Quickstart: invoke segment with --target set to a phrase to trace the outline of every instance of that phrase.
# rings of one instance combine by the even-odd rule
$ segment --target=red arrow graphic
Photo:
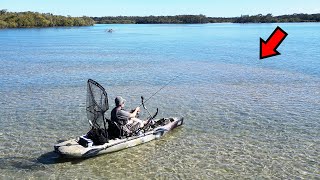
[[[278,55],[280,55],[280,53],[276,50],[278,47],[286,37],[288,34],[278,26],[277,27],[270,36],[267,41],[264,41],[261,37],[260,40],[260,59],[262,59]]]

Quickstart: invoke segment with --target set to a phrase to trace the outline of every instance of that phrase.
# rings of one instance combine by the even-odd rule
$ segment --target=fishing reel
[[[137,112],[135,117],[138,118],[140,117],[140,111]],[[136,109],[133,109],[129,111],[131,112],[129,113],[133,113],[135,110]]]

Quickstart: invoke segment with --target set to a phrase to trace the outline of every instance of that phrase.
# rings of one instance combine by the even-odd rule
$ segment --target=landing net
[[[87,92],[86,103],[87,117],[89,122],[92,127],[97,128],[103,127],[106,128],[105,126],[104,113],[109,109],[108,100],[107,94],[105,90],[100,84],[95,81],[91,79],[89,79],[87,83]]]

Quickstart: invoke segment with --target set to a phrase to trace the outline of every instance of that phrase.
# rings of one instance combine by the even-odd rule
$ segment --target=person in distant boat
[[[140,126],[140,128],[144,127],[144,126],[147,121],[143,121],[137,118],[136,117],[137,113],[140,112],[140,107],[136,107],[132,112],[128,112],[124,110],[123,109],[125,105],[125,98],[124,100],[121,96],[117,96],[115,99],[115,103],[116,107],[111,111],[111,121],[113,121],[115,122],[122,127],[122,129],[128,133],[129,133],[132,131],[137,130]]]

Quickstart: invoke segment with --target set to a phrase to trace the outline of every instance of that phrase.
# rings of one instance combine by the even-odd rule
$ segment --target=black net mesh
[[[109,109],[108,100],[107,94],[105,90],[100,84],[95,81],[91,79],[89,79],[87,83],[87,94],[86,103],[87,117],[91,126],[98,128],[103,127],[104,123],[104,113]]]

